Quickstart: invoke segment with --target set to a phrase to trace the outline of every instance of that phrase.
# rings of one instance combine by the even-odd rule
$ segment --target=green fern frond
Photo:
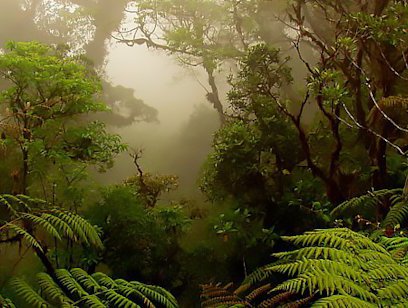
[[[358,297],[366,301],[374,303],[378,302],[377,296],[368,290],[368,287],[365,288],[351,280],[344,277],[323,271],[319,269],[314,269],[306,273],[302,274],[295,278],[283,282],[273,289],[273,291],[287,291],[297,293],[303,295],[311,295],[315,292],[319,292],[320,295],[334,295],[336,291],[343,290],[348,294]]]
[[[72,300],[69,298],[67,296],[61,289],[48,274],[44,273],[38,273],[37,276],[37,281],[39,286],[40,286],[42,294],[44,294],[47,299],[54,302],[57,302],[58,304],[67,303],[67,304],[72,303]]]
[[[84,297],[89,295],[82,287],[72,276],[68,270],[64,269],[59,269],[55,271],[57,277],[59,281],[65,288],[70,291],[72,295],[77,296],[80,298]]]
[[[122,295],[128,297],[128,298],[132,296],[133,297],[139,299],[146,306],[144,307],[154,308],[155,306],[149,298],[145,296],[142,292],[140,292],[134,288],[126,281],[121,279],[117,279],[116,281],[117,285],[116,291]]]
[[[331,296],[322,298],[314,302],[311,307],[314,308],[374,308],[378,307],[376,304],[370,303],[361,299],[347,295],[333,295]]]
[[[81,239],[83,243],[90,244],[101,249],[104,247],[98,233],[94,226],[93,226],[85,219],[80,216],[70,212],[65,212],[58,210],[53,210],[52,213],[57,217],[66,222],[70,226],[77,236]]]
[[[109,290],[104,293],[104,296],[108,299],[110,306],[114,307],[135,308],[141,307],[135,303],[124,296],[120,294],[113,290]]]
[[[385,266],[380,266],[374,269],[369,271],[368,274],[369,275],[371,279],[380,280],[393,280],[401,278],[408,277],[408,267],[400,265],[401,264],[392,263],[394,264],[388,264]]]
[[[83,297],[78,301],[75,303],[73,304],[78,304],[82,303],[86,304],[86,307],[95,308],[105,308],[108,306],[102,300],[95,295],[91,294]],[[76,307],[78,306],[73,306]],[[70,307],[72,307],[71,305]]]
[[[6,230],[7,229],[8,229],[16,233],[17,234],[22,236],[24,240],[28,242],[30,246],[37,248],[39,251],[43,252],[43,248],[35,238],[35,237],[26,231],[26,230],[19,226],[15,224],[11,223],[7,223],[4,225]]]
[[[75,236],[74,232],[70,226],[69,224],[62,220],[58,217],[48,213],[42,213],[40,217],[47,221],[55,227],[61,233],[68,238],[76,242],[77,241],[77,237]]]
[[[405,278],[405,279],[392,282],[385,287],[381,289],[378,290],[378,296],[383,299],[404,299],[408,297],[408,277]]]
[[[108,288],[113,288],[117,287],[117,285],[115,281],[111,278],[105,274],[100,272],[97,272],[91,275],[95,280],[97,283]]]
[[[70,272],[73,278],[79,282],[88,292],[94,293],[98,292],[101,288],[101,286],[97,283],[95,279],[82,269],[78,268],[74,268],[70,270]]]
[[[348,216],[354,216],[363,212],[368,211],[374,211],[383,198],[391,198],[394,196],[400,196],[402,192],[402,189],[398,188],[396,189],[385,189],[376,191],[368,192],[367,194],[350,199],[342,203],[335,208],[331,211],[330,215],[334,217],[339,217],[345,214],[348,214]]]
[[[402,200],[391,207],[384,220],[381,224],[386,227],[389,226],[393,227],[397,225],[397,224],[401,224],[405,221],[408,216],[408,203],[406,200]]]
[[[0,205],[1,205],[6,208],[11,215],[15,216],[17,215],[17,211],[16,210],[12,205],[7,199],[7,195],[0,195]]]
[[[162,288],[159,288],[154,286],[143,284],[139,282],[133,281],[129,282],[129,284],[136,290],[141,292],[152,301],[159,303],[161,305],[166,306],[164,307],[174,308],[178,307],[177,302],[175,299],[172,295],[168,296],[162,293]]]
[[[26,302],[32,307],[39,307],[41,308],[46,307],[50,307],[49,303],[40,296],[37,292],[33,290],[31,286],[27,284],[24,280],[17,278],[13,278],[10,284],[12,285],[16,293],[17,294]]]
[[[59,240],[61,240],[60,234],[50,222],[40,216],[38,216],[31,214],[27,213],[23,213],[21,217],[23,219],[31,222],[42,227],[46,232],[55,238]]]
[[[293,276],[302,274],[314,269],[317,268],[321,269],[331,274],[335,275],[339,275],[345,277],[354,281],[362,282],[368,279],[367,275],[362,271],[355,267],[350,266],[345,263],[341,263],[337,261],[328,260],[322,259],[305,259],[295,261],[290,263],[280,265],[276,265],[270,268],[271,271],[287,274],[289,276]]]
[[[279,262],[274,262],[264,266],[258,268],[247,276],[244,280],[241,285],[236,291],[236,293],[241,293],[243,292],[251,286],[254,285],[259,282],[263,281],[271,277],[274,273],[274,272],[270,270],[271,267],[282,262],[278,261]]]
[[[358,249],[369,249],[387,254],[387,251],[380,245],[375,243],[368,238],[360,234],[354,232],[346,228],[333,228],[333,229],[309,231],[302,235],[292,236],[285,236],[281,238],[284,240],[290,242],[298,246],[314,246],[329,247],[352,252]]]
[[[304,247],[296,250],[273,253],[272,256],[282,259],[307,258],[312,258],[316,259],[322,257],[325,259],[340,259],[342,260],[347,259],[350,257],[354,257],[354,255],[348,252],[342,250],[336,249],[329,247]]]

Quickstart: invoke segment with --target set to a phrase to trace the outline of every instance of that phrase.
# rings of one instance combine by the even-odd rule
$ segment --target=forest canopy
[[[408,96],[408,3],[395,0],[290,0],[134,0],[83,1],[79,0],[8,0],[0,4],[0,276],[0,307],[406,307],[408,295],[408,226]],[[190,92],[192,105],[199,103],[178,134],[157,135],[163,110],[138,95],[151,91],[170,104]],[[184,89],[175,100],[168,91],[160,88],[166,65],[156,71],[141,54],[169,60],[176,68],[171,86],[176,88],[180,72],[199,86]],[[124,55],[117,69],[127,82],[119,84],[110,74],[116,47]],[[142,89],[139,82],[147,77],[140,67],[146,66],[156,81],[149,89]],[[133,140],[150,140],[151,150],[127,141],[129,134]],[[186,110],[178,110],[171,115],[179,119]],[[127,165],[118,177],[117,165]],[[137,70],[130,67],[137,60]]]

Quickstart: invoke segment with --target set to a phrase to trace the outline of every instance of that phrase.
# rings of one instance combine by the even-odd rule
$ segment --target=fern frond
[[[35,291],[23,280],[18,278],[13,278],[10,284],[14,287],[15,292],[24,299],[24,301],[28,303],[31,307],[50,307],[49,303],[45,300]]]
[[[114,307],[120,307],[139,308],[139,306],[124,296],[120,294],[113,290],[109,290],[104,293],[104,295],[108,300],[110,305]]]
[[[26,230],[19,226],[15,224],[11,223],[7,223],[3,226],[5,226],[5,228],[10,230],[22,236],[24,240],[28,242],[30,246],[37,248],[39,251],[43,252],[43,248],[42,247],[39,243],[34,236],[27,232]]]
[[[300,275],[316,268],[321,269],[329,273],[345,277],[354,281],[361,282],[368,279],[364,272],[355,267],[350,266],[345,263],[341,263],[337,261],[328,260],[320,259],[305,259],[295,261],[290,263],[280,265],[276,265],[270,268],[271,271],[273,271],[289,275],[290,276]]]
[[[271,298],[265,300],[260,303],[259,306],[261,308],[265,308],[274,307],[276,304],[281,303],[289,299],[295,295],[297,294],[295,293],[287,291],[285,292],[281,292]]]
[[[385,189],[376,191],[368,192],[367,194],[350,199],[342,203],[335,208],[331,211],[330,215],[334,217],[339,217],[343,215],[348,214],[348,216],[354,216],[363,212],[368,211],[373,211],[373,213],[380,202],[381,204],[381,200],[387,198],[391,198],[394,196],[400,196],[402,192],[402,189],[398,188],[396,189]]]
[[[405,221],[408,216],[408,203],[406,200],[402,200],[391,207],[384,220],[381,224],[386,227],[389,226],[393,227],[397,225],[397,224],[401,224]]]
[[[39,286],[40,286],[42,294],[44,294],[47,299],[51,301],[56,302],[59,304],[66,303],[72,303],[72,301],[61,289],[48,274],[44,273],[38,273],[37,276],[37,281]]]
[[[401,278],[408,277],[408,267],[397,264],[393,263],[395,264],[387,264],[385,267],[383,263],[379,267],[369,271],[368,274],[369,275],[371,279],[382,280],[393,280]]]
[[[178,307],[176,299],[169,293],[168,294],[163,294],[162,292],[162,288],[154,286],[143,284],[139,282],[133,281],[129,282],[129,284],[136,290],[141,292],[152,301],[156,302],[159,304],[169,308],[174,308]]]
[[[245,301],[235,295],[224,295],[226,296],[214,297],[209,299],[202,302],[202,307],[219,307],[219,306],[224,304],[224,306],[226,302],[229,302],[242,303],[243,305],[248,304]]]
[[[256,298],[257,298],[261,295],[268,291],[272,288],[272,286],[269,282],[268,284],[263,285],[257,288],[250,293],[245,297],[246,300],[250,302]]]
[[[99,299],[96,295],[91,294],[83,297],[78,301],[75,303],[85,303],[86,305],[86,307],[95,308],[106,308],[107,306],[104,302]],[[72,307],[71,305],[70,307]],[[75,305],[74,307],[76,307]]]
[[[72,295],[77,296],[80,298],[84,297],[89,295],[82,287],[72,276],[68,270],[64,269],[59,269],[55,271],[57,277],[59,281]]]
[[[50,222],[40,216],[38,216],[31,214],[27,213],[23,213],[21,217],[23,219],[31,222],[42,227],[46,232],[55,238],[59,240],[61,240],[60,234]]]
[[[100,272],[97,272],[91,275],[95,280],[97,283],[108,288],[113,288],[117,287],[117,285],[115,281],[111,278],[105,274]]]
[[[146,306],[144,307],[154,308],[155,306],[149,298],[147,297],[141,292],[132,287],[127,281],[120,279],[118,279],[114,282],[116,282],[118,286],[117,285],[116,291],[122,295],[123,295],[129,298],[131,296],[135,298],[140,300]]]
[[[380,245],[375,243],[365,236],[352,231],[346,228],[335,228],[331,229],[320,229],[307,232],[302,235],[290,236],[283,236],[282,239],[298,246],[312,246],[312,245],[325,247],[329,247],[352,252],[356,249],[369,249],[387,254],[387,251]]]
[[[12,216],[16,216],[17,214],[17,212],[10,202],[6,199],[7,195],[0,195],[0,204],[8,210]]]
[[[70,272],[73,278],[79,282],[88,292],[94,293],[98,292],[101,288],[101,286],[97,283],[95,279],[82,269],[78,268],[74,268],[70,270]]]
[[[92,245],[101,249],[104,247],[98,233],[94,226],[93,226],[85,219],[80,216],[70,212],[65,212],[58,210],[53,210],[52,213],[59,218],[67,223],[72,229],[75,233],[82,241],[84,243]]]
[[[378,294],[380,298],[385,299],[403,299],[408,297],[408,278],[405,279],[396,281],[389,284],[385,287],[381,289],[378,290]]]
[[[317,259],[319,258],[335,260],[344,260],[355,259],[355,255],[352,253],[343,250],[337,249],[330,247],[322,247],[318,246],[318,247],[312,246],[314,247],[306,247],[299,249],[291,251],[287,251],[275,253],[272,254],[274,257],[282,259],[288,259],[309,258]]]
[[[10,299],[2,297],[0,293],[0,307],[7,308],[16,308],[16,307],[12,301]]]
[[[70,226],[69,224],[62,220],[58,217],[51,214],[46,213],[42,213],[41,216],[43,219],[47,221],[55,227],[61,233],[68,238],[76,242],[77,241],[77,237],[75,236],[74,232]]]
[[[241,293],[243,292],[251,286],[257,283],[265,280],[271,277],[271,276],[275,273],[269,269],[274,265],[279,264],[282,262],[278,261],[258,268],[247,276],[244,280],[241,285],[236,291],[236,293]]]
[[[366,288],[344,277],[330,273],[324,272],[319,269],[314,269],[309,272],[302,274],[295,278],[283,282],[273,289],[273,291],[287,291],[297,293],[303,295],[311,295],[316,291],[323,295],[334,295],[337,290],[343,290],[347,293],[373,303],[378,302],[378,298]]]
[[[331,296],[322,298],[314,302],[311,307],[314,308],[374,308],[379,307],[375,304],[373,304],[355,297],[354,297],[347,295],[333,295]]]

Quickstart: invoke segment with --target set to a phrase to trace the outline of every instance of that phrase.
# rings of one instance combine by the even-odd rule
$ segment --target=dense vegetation
[[[53,1],[10,1],[9,7],[26,18],[22,26],[35,29],[31,38],[0,34],[3,43],[0,61],[0,307],[276,307],[406,307],[408,295],[408,176],[407,172],[408,128],[407,72],[408,68],[408,5],[406,1],[314,0],[169,0]],[[182,66],[206,75],[206,99],[218,116],[219,128],[213,136],[212,149],[202,166],[197,185],[207,201],[190,200],[168,194],[178,190],[178,175],[150,173],[142,165],[143,151],[126,146],[119,135],[111,133],[110,126],[122,127],[138,121],[154,121],[158,112],[135,97],[132,89],[112,85],[104,71],[104,62],[108,57],[108,38],[131,47],[140,45],[176,58]],[[95,174],[109,170],[124,151],[134,166],[133,175],[106,186],[95,181]],[[228,90],[225,99],[221,92],[226,81]],[[109,27],[103,23],[108,15]]]

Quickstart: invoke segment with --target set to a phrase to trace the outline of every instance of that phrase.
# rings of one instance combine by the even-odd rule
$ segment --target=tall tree
[[[30,183],[30,178],[38,177],[42,184],[46,185],[44,177],[50,174],[52,165],[66,177],[68,186],[78,175],[77,166],[70,163],[89,164],[95,164],[102,168],[110,165],[115,155],[124,149],[119,137],[106,132],[103,124],[98,122],[86,123],[83,116],[91,112],[106,111],[108,107],[99,101],[97,96],[101,89],[99,78],[83,59],[69,55],[69,51],[62,47],[52,47],[35,42],[19,43],[10,42],[6,46],[6,52],[0,56],[0,75],[9,85],[1,92],[0,101],[1,112],[0,125],[2,137],[2,142],[6,147],[5,152],[17,147],[20,162],[19,166],[12,170],[15,193],[26,193]]]

